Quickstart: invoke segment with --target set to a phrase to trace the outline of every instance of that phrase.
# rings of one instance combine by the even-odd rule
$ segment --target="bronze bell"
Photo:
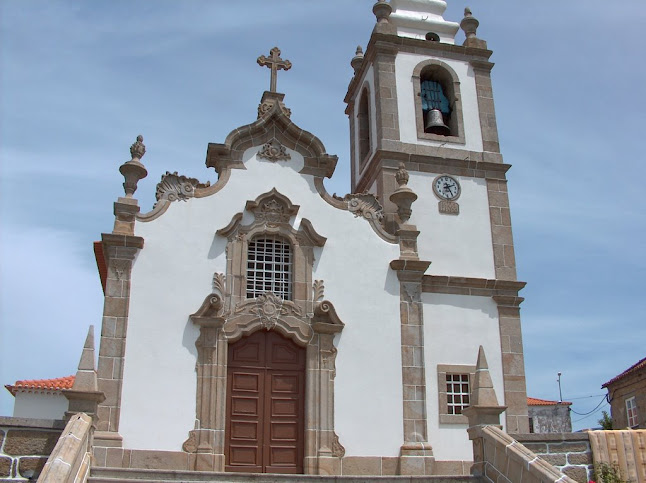
[[[442,112],[438,108],[433,108],[428,112],[425,127],[425,132],[435,134],[446,136],[450,134],[450,128],[444,124]]]

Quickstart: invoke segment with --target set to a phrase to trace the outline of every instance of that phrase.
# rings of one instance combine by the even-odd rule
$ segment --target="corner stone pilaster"
[[[385,43],[379,43],[374,60],[375,98],[379,100],[375,104],[376,111],[377,141],[376,149],[382,149],[382,139],[397,141],[401,140],[400,139],[395,67],[396,50]]]
[[[492,152],[499,153],[500,149],[496,117],[493,96],[493,91],[491,79],[491,71],[494,65],[493,63],[487,61],[477,60],[472,60],[471,65],[474,70],[478,105],[483,143],[483,150],[487,152]]]
[[[499,324],[501,342],[504,390],[506,410],[506,431],[513,434],[518,433],[529,433],[525,370],[520,315],[520,304],[524,298],[509,296],[493,296],[494,301],[498,304]]]
[[[397,272],[400,285],[401,346],[402,356],[403,412],[404,441],[400,451],[400,475],[432,475],[434,462],[432,447],[428,442],[426,400],[426,382],[424,358],[424,335],[422,293],[422,279],[431,262],[412,259],[401,259],[391,261],[390,267]]]
[[[145,242],[143,238],[131,235],[113,233],[102,235],[103,250],[106,257],[107,273],[98,366],[98,380],[99,390],[105,394],[106,398],[99,406],[97,412],[98,418],[95,446],[121,446],[121,438],[118,434],[126,338],[129,306],[131,273],[133,261]]]

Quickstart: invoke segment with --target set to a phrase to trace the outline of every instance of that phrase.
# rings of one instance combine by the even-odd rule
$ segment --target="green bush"
[[[624,480],[621,475],[619,468],[616,464],[611,465],[606,463],[600,463],[594,465],[594,481],[597,483],[631,483],[627,480]]]

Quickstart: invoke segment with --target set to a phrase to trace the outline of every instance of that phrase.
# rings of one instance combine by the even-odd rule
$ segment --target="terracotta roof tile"
[[[75,379],[75,375],[60,378],[36,380],[21,380],[17,381],[12,385],[5,385],[5,387],[14,397],[19,390],[56,390],[71,389]]]
[[[544,406],[561,404],[564,405],[572,405],[572,402],[563,401],[561,402],[557,401],[545,400],[536,398],[528,397],[527,398],[527,405],[530,406]]]

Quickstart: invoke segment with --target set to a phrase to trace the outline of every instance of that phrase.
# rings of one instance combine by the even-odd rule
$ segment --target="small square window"
[[[475,370],[475,366],[459,365],[442,365],[437,365],[438,375],[439,417],[440,423],[457,424],[467,424],[468,420],[463,414],[463,410],[469,406],[470,400],[471,377]]]

